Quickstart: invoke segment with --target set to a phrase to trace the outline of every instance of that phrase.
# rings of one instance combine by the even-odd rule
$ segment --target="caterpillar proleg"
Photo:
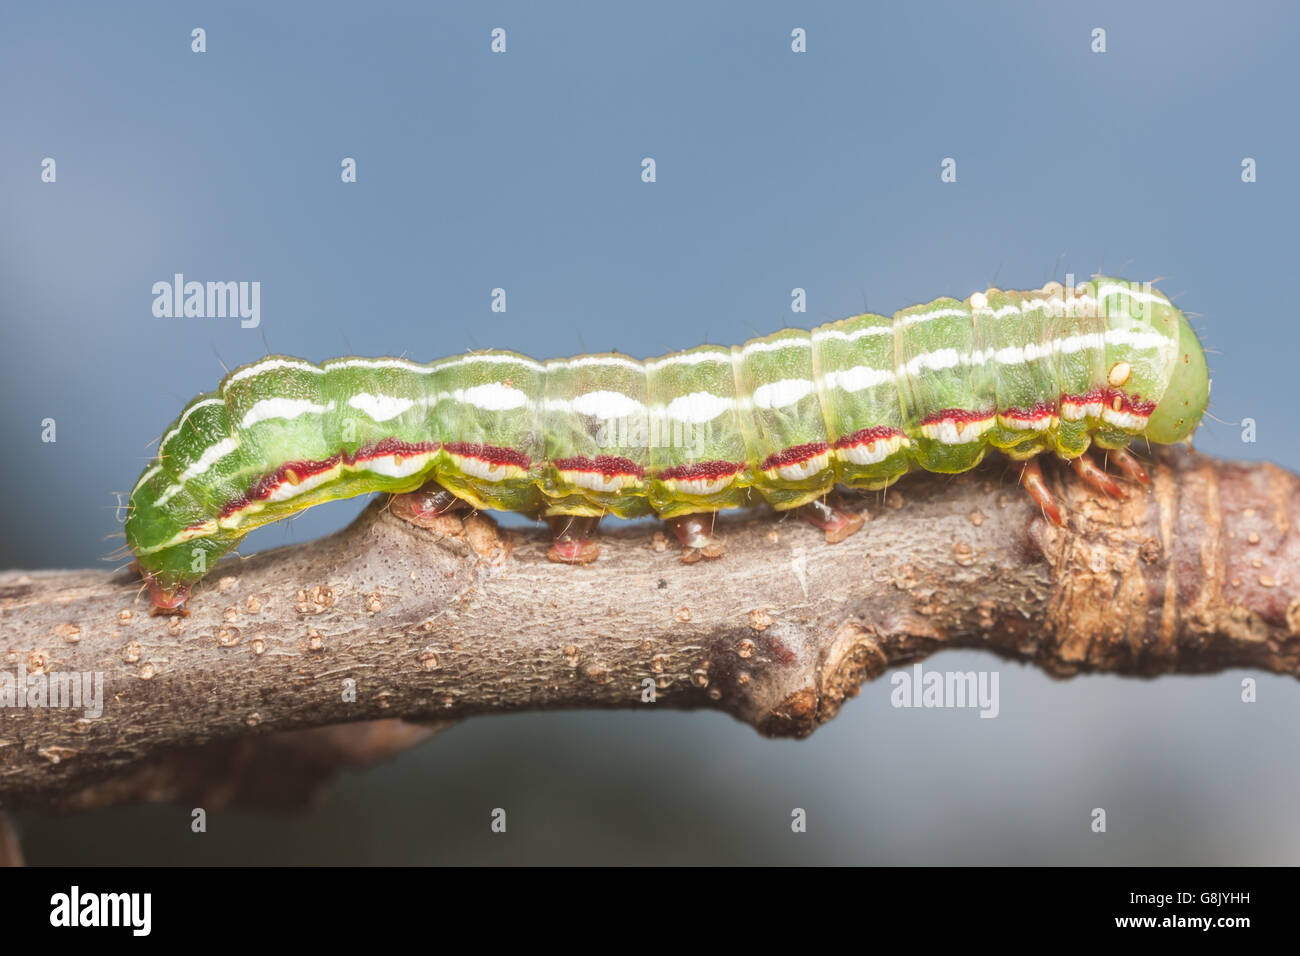
[[[1094,444],[1111,451],[1123,471],[1140,478],[1140,466],[1123,450],[1138,435],[1160,444],[1186,440],[1208,406],[1209,378],[1202,350],[1183,313],[1149,285],[1101,276],[1069,289],[1054,283],[1028,293],[990,289],[961,301],[945,297],[886,316],[866,313],[804,331],[789,329],[733,347],[705,346],[644,361],[613,353],[540,361],[508,351],[480,351],[423,364],[396,358],[340,358],[318,365],[273,355],[229,373],[217,390],[194,399],[162,436],[157,453],[131,491],[125,534],[156,605],[172,609],[185,601],[191,586],[252,529],[326,501],[372,492],[406,493],[436,482],[440,500],[549,518],[556,532],[555,561],[582,562],[596,557],[587,536],[601,515],[668,519],[693,556],[714,556],[710,516],[720,510],[766,501],[778,510],[800,509],[834,541],[857,529],[850,516],[822,502],[835,485],[882,489],[913,469],[954,474],[975,467],[991,448],[1027,463],[1024,484],[1055,521],[1061,518],[1032,459],[1048,451],[1073,462],[1083,480],[1111,494],[1115,484],[1083,454]]]

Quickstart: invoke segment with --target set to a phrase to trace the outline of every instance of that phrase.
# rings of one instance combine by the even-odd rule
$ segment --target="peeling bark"
[[[1052,527],[1015,485],[1015,466],[1000,461],[963,476],[912,475],[883,496],[856,500],[867,521],[860,533],[834,546],[806,524],[758,513],[718,523],[728,551],[722,560],[686,565],[653,527],[631,527],[601,536],[601,560],[578,568],[548,563],[544,535],[500,530],[486,516],[444,516],[417,527],[408,512],[375,501],[350,527],[325,539],[222,563],[194,594],[189,616],[152,616],[133,576],[86,571],[0,573],[0,671],[104,673],[104,715],[91,720],[75,709],[0,708],[0,799],[5,805],[79,808],[143,798],[273,803],[301,799],[331,768],[392,753],[429,732],[394,721],[445,722],[480,713],[552,708],[653,707],[721,709],[772,736],[804,736],[832,717],[867,679],[947,647],[977,647],[1034,664],[1059,678],[1090,670],[1140,675],[1245,667],[1296,674],[1300,655],[1300,536],[1291,531],[1300,510],[1300,478],[1269,465],[1242,465],[1166,450],[1154,461],[1152,490],[1120,503],[1092,498],[1065,469],[1049,468],[1049,480],[1070,511],[1067,528]],[[278,789],[268,778],[285,766],[295,781]],[[328,725],[378,719],[383,724],[342,729]]]

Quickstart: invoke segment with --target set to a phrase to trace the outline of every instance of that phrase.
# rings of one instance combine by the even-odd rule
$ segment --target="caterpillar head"
[[[1184,314],[1150,284],[1099,276],[1080,286],[1075,295],[1086,315],[1092,308],[1106,330],[1108,379],[1115,413],[1124,412],[1127,401],[1145,404],[1146,423],[1138,426],[1148,440],[1166,445],[1186,441],[1199,424],[1208,406],[1209,378],[1204,353]]]
[[[1177,343],[1177,352],[1169,382],[1164,393],[1150,417],[1145,433],[1151,441],[1168,444],[1185,441],[1199,425],[1208,405],[1210,382],[1206,360],[1201,346],[1185,315],[1173,305],[1157,310],[1154,324],[1165,326]]]

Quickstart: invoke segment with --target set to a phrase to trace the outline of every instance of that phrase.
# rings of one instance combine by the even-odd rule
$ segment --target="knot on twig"
[[[864,684],[881,675],[888,665],[888,659],[872,628],[850,621],[841,627],[827,647],[817,668],[814,686],[803,687],[786,696],[760,721],[759,730],[767,736],[805,737],[838,714],[845,701],[856,696]]]
[[[1064,528],[1036,519],[1030,526],[1029,537],[1048,565],[1052,589],[1046,605],[1041,663],[1053,676],[1066,677],[1086,670],[1115,669],[1130,671],[1140,666],[1161,670],[1168,669],[1176,652],[1173,640],[1178,608],[1178,593],[1173,578],[1171,514],[1176,505],[1176,487],[1159,466],[1151,490],[1129,487],[1124,501],[1104,499],[1081,488],[1079,483],[1057,477],[1058,492],[1067,503],[1070,517]]]
[[[457,543],[464,546],[478,558],[494,565],[500,565],[508,558],[511,548],[510,539],[501,532],[496,522],[482,513],[459,510],[440,509],[427,492],[421,490],[413,493],[394,495],[389,503],[388,512],[405,523],[432,532],[436,538]]]

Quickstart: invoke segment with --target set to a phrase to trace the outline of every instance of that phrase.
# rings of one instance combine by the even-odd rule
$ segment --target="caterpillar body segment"
[[[447,493],[473,507],[516,511],[550,520],[556,535],[553,560],[579,564],[596,558],[591,535],[601,515],[664,517],[696,559],[721,553],[711,536],[712,512],[766,501],[778,510],[797,510],[836,541],[856,530],[855,517],[824,502],[835,485],[883,489],[913,468],[954,474],[974,467],[992,449],[1026,462],[1024,483],[1038,501],[1050,500],[1033,457],[1048,451],[1077,462],[1093,443],[1116,452],[1121,471],[1138,479],[1142,469],[1123,450],[1136,435],[1164,443],[1186,440],[1198,424],[1208,401],[1208,375],[1201,349],[1183,314],[1151,286],[1102,277],[1067,290],[1054,283],[1031,293],[991,289],[962,301],[944,298],[888,316],[864,314],[805,331],[789,329],[733,347],[706,346],[641,362],[615,353],[540,362],[509,351],[476,352],[424,364],[398,359],[341,358],[317,365],[276,355],[229,373],[216,391],[193,400],[168,430],[131,494],[125,534],[157,605],[171,608],[184,601],[189,587],[252,529],[324,501],[372,492],[404,493],[423,488],[445,507]],[[1109,493],[1108,478],[1094,466],[1075,465],[1084,480]],[[1060,520],[1054,501],[1047,516]]]

